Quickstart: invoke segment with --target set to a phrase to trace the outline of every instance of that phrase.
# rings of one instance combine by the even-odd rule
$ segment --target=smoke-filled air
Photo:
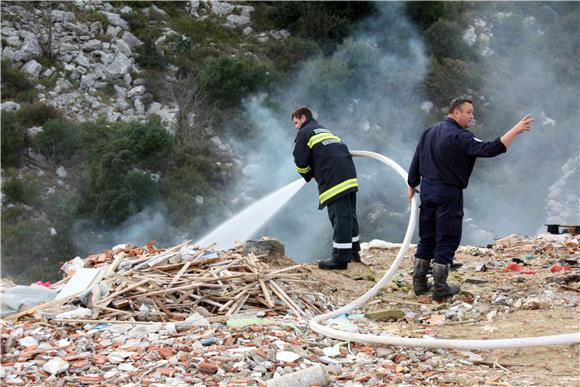
[[[287,107],[284,111],[269,109],[263,98],[252,98],[245,104],[247,113],[258,134],[246,159],[248,174],[238,187],[240,193],[252,187],[290,181],[294,173],[291,153],[295,131],[290,121],[290,112],[298,106],[307,105],[313,109],[319,122],[343,138],[351,150],[370,150],[384,154],[408,168],[421,131],[446,116],[446,103],[459,95],[474,98],[476,124],[471,130],[482,139],[491,140],[501,135],[527,113],[536,118],[531,132],[519,138],[506,154],[494,160],[479,159],[465,197],[466,225],[462,242],[466,244],[485,245],[500,237],[515,233],[533,235],[544,229],[544,223],[578,224],[580,188],[578,176],[579,124],[579,88],[561,73],[563,64],[550,55],[543,55],[560,27],[553,25],[558,16],[548,7],[529,4],[514,5],[511,12],[500,12],[491,5],[479,7],[478,16],[465,20],[466,28],[458,30],[448,48],[457,59],[443,59],[442,63],[433,63],[421,34],[405,14],[402,4],[384,3],[377,5],[378,14],[359,23],[352,34],[329,56],[312,58],[302,65],[290,87],[275,94],[276,106]],[[360,187],[358,208],[362,225],[361,237],[367,241],[376,238],[400,242],[408,217],[408,204],[404,197],[405,187],[393,171],[366,159],[357,159]],[[285,240],[290,255],[306,261],[329,254],[323,248],[332,239],[325,213],[315,215],[316,193],[313,182],[263,232]],[[437,82],[442,82],[449,89],[435,90]],[[438,66],[444,66],[448,74],[436,74]]]
[[[319,211],[316,181],[287,192],[287,201],[272,201],[259,212],[248,211],[260,200],[299,179],[292,155],[296,133],[290,114],[301,105],[311,108],[317,121],[338,136],[353,150],[377,151],[408,169],[422,131],[445,118],[450,100],[459,96],[473,99],[476,123],[470,130],[483,140],[495,140],[528,113],[535,118],[531,131],[518,137],[503,156],[478,160],[464,197],[465,213],[462,244],[483,246],[511,233],[535,235],[549,224],[580,224],[579,144],[580,126],[580,3],[574,2],[274,2],[189,2],[43,2],[37,9],[24,2],[7,2],[2,9],[2,275],[27,280],[48,272],[56,278],[59,264],[78,255],[85,257],[126,242],[141,246],[154,239],[162,247],[186,240],[208,242],[233,218],[244,230],[233,239],[255,238],[265,235],[280,239],[291,257],[302,263],[329,257],[333,234],[327,210]],[[372,159],[355,158],[359,182],[357,204],[361,241],[376,239],[401,242],[410,213],[405,185],[397,174]]]

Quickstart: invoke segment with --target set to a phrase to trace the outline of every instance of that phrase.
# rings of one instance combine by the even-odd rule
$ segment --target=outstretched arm
[[[513,127],[509,130],[502,136],[501,136],[500,140],[507,148],[517,136],[522,133],[530,130],[531,123],[535,120],[528,114],[523,118]]]

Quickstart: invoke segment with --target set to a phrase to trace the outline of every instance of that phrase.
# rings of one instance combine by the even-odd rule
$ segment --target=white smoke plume
[[[244,177],[239,184],[238,192],[258,199],[261,191],[268,192],[295,179],[297,175],[292,157],[292,153],[296,132],[290,120],[290,114],[295,108],[305,105],[311,108],[320,124],[328,128],[343,139],[351,150],[370,150],[384,154],[407,167],[414,146],[413,142],[423,128],[422,118],[424,114],[420,109],[421,99],[418,92],[424,77],[427,62],[420,37],[403,15],[401,4],[380,4],[378,15],[360,25],[358,32],[344,42],[330,58],[313,58],[306,62],[295,78],[292,86],[271,97],[281,109],[270,109],[267,98],[253,98],[246,104],[247,116],[258,134],[255,140],[240,147],[238,154],[246,165]],[[358,200],[359,220],[362,240],[402,238],[408,215],[404,195],[406,186],[396,174],[372,160],[356,159],[360,188]],[[286,244],[287,254],[300,261],[330,257],[332,231],[326,210],[318,212],[316,183],[312,181],[259,233],[280,238]]]
[[[315,58],[305,63],[292,86],[275,97],[277,109],[269,109],[265,99],[256,98],[247,103],[247,112],[258,135],[249,152],[241,150],[249,172],[240,186],[239,192],[249,192],[249,187],[276,187],[292,180],[295,174],[291,155],[295,133],[290,121],[290,111],[304,104],[312,108],[319,121],[345,140],[351,150],[358,149],[376,151],[392,158],[407,169],[421,131],[434,123],[431,102],[425,100],[422,91],[428,62],[421,36],[405,17],[400,4],[380,3],[378,16],[362,23],[357,33],[343,43],[330,58]],[[517,139],[506,154],[491,160],[479,160],[465,196],[466,216],[462,243],[484,245],[496,238],[512,233],[529,234],[537,232],[547,218],[544,202],[548,194],[548,187],[560,178],[562,164],[578,154],[579,102],[578,82],[571,87],[559,80],[557,68],[550,57],[538,55],[537,51],[522,52],[516,48],[550,43],[551,36],[543,36],[545,26],[531,17],[509,20],[516,15],[494,11],[491,3],[488,10],[480,10],[486,17],[477,19],[468,28],[470,44],[480,50],[482,78],[484,82],[475,98],[476,114],[483,112],[473,132],[486,134],[486,141],[500,136],[528,112],[536,117],[533,131]],[[397,241],[402,239],[408,216],[403,184],[394,174],[369,160],[355,160],[361,182],[358,207],[362,241],[377,238]],[[316,210],[316,183],[310,183],[262,233],[280,237],[286,244],[288,254],[300,260],[309,260],[328,256],[332,231],[326,215]],[[515,41],[507,37],[506,25],[521,22],[522,32]],[[566,187],[566,197],[580,197],[577,182]],[[526,5],[520,5],[519,15],[526,15]],[[444,118],[446,111],[441,111],[438,119]],[[569,212],[578,215],[578,207]],[[448,101],[458,96],[449,94]]]

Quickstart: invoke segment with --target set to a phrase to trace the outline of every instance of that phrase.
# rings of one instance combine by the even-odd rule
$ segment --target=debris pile
[[[275,386],[288,385],[309,386],[313,384],[356,387],[382,385],[578,385],[580,378],[576,368],[580,350],[579,345],[489,350],[453,350],[372,346],[345,342],[321,336],[309,329],[307,315],[325,307],[326,300],[333,300],[335,308],[361,295],[373,285],[379,273],[390,266],[397,249],[384,242],[362,252],[362,263],[352,263],[346,271],[320,271],[314,263],[297,266],[293,261],[271,260],[242,248],[218,252],[185,243],[170,249],[120,247],[91,259],[69,261],[67,279],[53,285],[63,290],[87,269],[101,271],[82,291],[89,318],[68,318],[58,315],[78,313],[78,295],[54,308],[44,308],[20,322],[0,321],[2,360],[0,378],[1,385],[114,385]],[[444,303],[435,303],[428,297],[415,298],[411,287],[412,250],[391,283],[376,297],[357,311],[328,320],[324,324],[352,333],[428,338],[494,339],[579,332],[580,238],[572,235],[544,236],[535,239],[519,236],[506,237],[485,248],[466,246],[459,250],[455,262],[464,264],[451,273],[450,282],[460,283],[463,292]],[[274,281],[299,308],[298,312],[273,290],[268,281]],[[275,306],[270,308],[261,280],[265,282]],[[179,298],[191,293],[181,306],[177,308]],[[524,270],[505,270],[515,264]]]
[[[185,321],[192,313],[201,311],[206,315],[231,315],[261,312],[277,315],[289,312],[297,316],[311,317],[328,309],[319,293],[307,292],[300,289],[306,281],[300,264],[275,269],[251,253],[246,253],[240,249],[217,251],[185,242],[172,248],[160,250],[156,249],[152,241],[144,248],[125,245],[109,250],[104,253],[90,256],[84,260],[77,257],[63,266],[68,278],[53,285],[59,292],[56,300],[34,307],[29,313],[38,312],[46,318],[87,318],[107,321],[113,319],[119,321]],[[88,308],[72,306],[79,298]]]

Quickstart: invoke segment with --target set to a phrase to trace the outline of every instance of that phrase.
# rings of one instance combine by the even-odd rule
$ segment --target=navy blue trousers
[[[460,243],[462,231],[463,207],[463,191],[459,188],[423,178],[421,184],[420,195],[421,203],[420,207],[419,230],[420,239],[415,257],[443,264],[451,264],[456,250]]]
[[[352,192],[337,199],[327,206],[329,218],[333,228],[333,243],[332,256],[338,262],[350,262],[352,258],[352,253],[360,252],[359,229],[356,211],[356,192]]]

